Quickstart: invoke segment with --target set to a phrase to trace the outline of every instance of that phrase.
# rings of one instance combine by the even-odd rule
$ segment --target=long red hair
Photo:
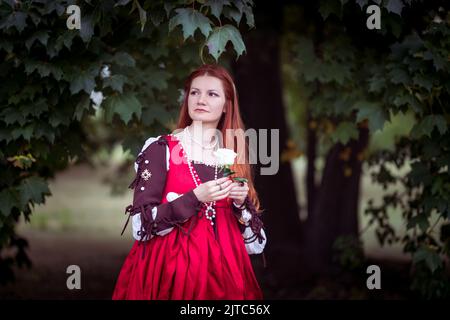
[[[248,153],[248,146],[244,135],[245,127],[240,114],[238,98],[233,79],[225,68],[217,64],[204,64],[192,72],[185,81],[184,88],[184,97],[177,125],[177,129],[182,129],[191,124],[192,120],[189,115],[188,108],[188,97],[193,79],[197,77],[206,75],[215,77],[221,80],[225,94],[225,108],[221,118],[216,128],[220,130],[225,141],[222,141],[222,145],[226,148],[233,149],[237,154],[235,162],[231,167],[236,176],[247,178],[249,190],[248,196],[257,210],[260,211],[260,203],[257,192],[254,187],[253,177],[253,173],[247,157]],[[234,132],[232,136],[225,134],[228,132]]]

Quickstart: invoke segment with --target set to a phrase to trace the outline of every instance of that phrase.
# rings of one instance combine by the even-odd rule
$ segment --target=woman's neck
[[[216,160],[214,155],[214,151],[221,146],[215,139],[220,137],[213,138],[216,132],[215,126],[206,126],[203,124],[194,123],[185,128],[181,134],[181,136],[185,150],[189,158],[193,160],[205,163],[214,164]]]
[[[208,145],[214,142],[215,137],[217,128],[214,124],[206,123],[199,121],[193,121],[187,128],[189,131],[190,136],[195,140],[205,145]]]

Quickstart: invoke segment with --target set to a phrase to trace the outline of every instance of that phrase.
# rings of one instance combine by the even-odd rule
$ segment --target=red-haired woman
[[[263,299],[262,293],[253,270],[249,254],[261,254],[267,241],[260,217],[259,202],[253,183],[250,167],[246,155],[248,149],[243,133],[245,129],[240,116],[237,94],[232,78],[224,68],[218,65],[204,65],[192,72],[185,82],[184,97],[176,132],[147,140],[135,163],[137,174],[130,188],[134,188],[133,204],[127,207],[126,212],[132,216],[133,235],[136,240],[122,267],[113,295],[113,299],[165,299],[188,300],[221,299]],[[218,161],[218,149],[224,146],[237,156],[231,167],[236,176],[245,178],[248,182],[236,182],[228,176],[223,177],[223,168]]]

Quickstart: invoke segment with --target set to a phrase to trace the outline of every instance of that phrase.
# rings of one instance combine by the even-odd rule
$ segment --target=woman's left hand
[[[237,182],[235,186],[231,189],[228,197],[234,200],[235,203],[240,206],[244,203],[249,191],[248,183],[247,182],[241,183]]]

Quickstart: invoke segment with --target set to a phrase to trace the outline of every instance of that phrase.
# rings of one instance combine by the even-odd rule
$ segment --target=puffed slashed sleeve
[[[169,154],[167,140],[161,136],[160,137],[148,139],[137,158],[135,166],[136,172],[136,177],[129,187],[134,189],[133,204],[127,207],[126,210],[132,217],[133,237],[137,240],[143,241],[148,240],[157,235],[162,236],[172,231],[174,226],[181,224],[197,213],[201,207],[201,203],[196,197],[192,190],[182,195],[168,193],[168,202],[162,204],[161,202],[165,187],[167,174],[169,167]]]
[[[248,196],[241,208],[233,202],[233,211],[238,220],[240,224],[241,233],[243,234],[245,246],[248,254],[258,254],[262,253],[265,247],[267,241],[267,237],[264,230],[264,225],[258,212]]]

